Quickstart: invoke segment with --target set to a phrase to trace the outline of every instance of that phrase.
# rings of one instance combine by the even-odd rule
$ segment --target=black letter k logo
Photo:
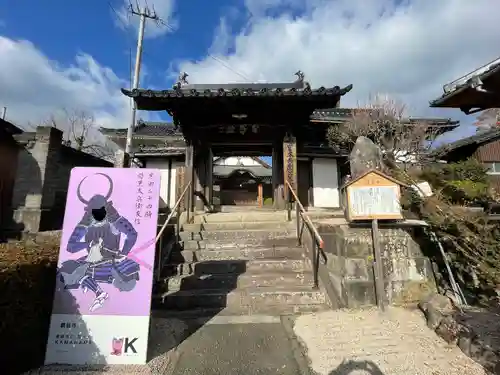
[[[129,350],[136,354],[137,352],[134,346],[134,344],[137,340],[139,338],[134,338],[131,340],[130,341],[127,337],[125,340],[124,350],[124,354],[125,353],[129,352]]]

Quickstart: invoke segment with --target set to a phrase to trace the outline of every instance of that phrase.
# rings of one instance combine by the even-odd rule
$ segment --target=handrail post
[[[301,246],[302,243],[301,238],[301,227],[300,229],[301,219],[300,210],[298,204],[296,204],[296,226],[297,232],[298,246]]]
[[[176,209],[177,213],[176,231],[175,235],[176,237],[176,241],[179,241],[180,239],[180,229],[181,213],[180,204],[179,204]]]
[[[162,235],[159,239],[158,244],[158,249],[157,266],[156,281],[159,281],[161,276],[162,264],[163,264],[162,255],[163,237]]]
[[[285,189],[285,196],[287,208],[287,220],[290,221],[292,220],[291,215],[291,194],[289,185],[288,181],[285,181],[284,187]]]
[[[313,261],[313,272],[314,288],[318,288],[319,283],[318,280],[319,256],[318,258],[317,254],[319,254],[319,249],[316,248],[316,239],[312,232],[311,234],[310,232],[311,238],[312,249]]]
[[[187,221],[185,222],[189,223],[190,222],[190,218],[191,208],[192,202],[191,204],[192,197],[190,193],[190,191],[187,196],[187,205],[186,209]]]

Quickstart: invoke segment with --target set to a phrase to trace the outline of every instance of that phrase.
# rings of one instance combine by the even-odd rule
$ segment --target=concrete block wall
[[[348,225],[333,225],[319,224],[319,231],[325,243],[325,250],[327,257],[327,268],[332,282],[339,291],[343,305],[350,307],[358,307],[376,304],[373,256],[373,247],[371,227],[352,227]],[[437,289],[431,262],[423,253],[418,243],[415,239],[416,233],[415,228],[380,227],[380,241],[383,265],[385,293],[384,297],[386,304],[397,305],[412,305],[418,303],[425,295]]]
[[[71,169],[77,166],[100,167],[112,167],[113,164],[62,144],[63,134],[61,130],[51,127],[45,127],[39,126],[34,133],[24,133],[18,142],[22,146],[18,158],[18,165],[13,194],[12,205],[14,210],[13,217],[16,226],[15,230],[33,233],[48,230],[56,230],[61,229],[62,225],[67,188]]]

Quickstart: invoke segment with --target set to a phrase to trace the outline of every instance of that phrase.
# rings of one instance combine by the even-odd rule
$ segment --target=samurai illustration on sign
[[[67,243],[66,250],[70,253],[74,254],[85,250],[87,254],[75,260],[67,260],[62,263],[58,271],[60,279],[64,284],[66,289],[76,289],[81,288],[84,293],[90,291],[96,295],[89,309],[91,312],[102,307],[109,296],[102,288],[102,284],[111,284],[120,292],[125,292],[133,290],[140,277],[140,265],[132,255],[131,250],[135,246],[138,236],[137,231],[128,219],[122,216],[116,209],[110,199],[113,191],[113,181],[109,176],[103,173],[95,173],[106,178],[109,184],[108,192],[104,195],[96,194],[87,199],[82,195],[81,186],[88,176],[83,178],[78,185],[77,192],[78,200],[85,206],[83,216],[72,232]],[[148,243],[141,247],[152,245]],[[119,247],[123,241],[123,246]]]

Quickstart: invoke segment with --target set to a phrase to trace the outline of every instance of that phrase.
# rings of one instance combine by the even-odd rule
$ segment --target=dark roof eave
[[[0,128],[7,133],[11,135],[17,135],[23,133],[23,130],[12,123],[3,119],[0,118]]]
[[[190,89],[156,90],[136,89],[132,90],[122,89],[123,94],[135,100],[139,109],[152,110],[164,110],[170,105],[178,101],[191,100],[203,100],[219,98],[233,99],[235,100],[266,99],[272,97],[279,97],[298,100],[319,100],[326,97],[340,97],[351,91],[353,86],[352,84],[342,88],[338,86],[330,88],[321,87],[317,89],[311,89],[307,87],[305,89],[285,88],[277,88],[257,90],[247,89],[243,87],[226,90],[222,88],[217,90],[213,89],[207,89],[203,90],[197,89]],[[148,106],[141,102],[146,100],[150,102]],[[160,101],[155,105],[151,101],[156,100]]]
[[[185,152],[137,152],[133,153],[134,157],[139,157],[137,158],[146,157],[170,157],[181,156],[185,156]]]
[[[458,96],[468,90],[476,90],[476,84],[474,78],[478,78],[479,80],[483,81],[496,74],[500,74],[500,59],[498,59],[493,62],[482,67],[448,84],[443,86],[444,94],[440,97],[429,102],[431,108],[456,108],[459,106],[451,103],[452,99]],[[486,109],[490,106],[485,102],[486,106],[478,103],[471,103],[468,105],[459,107],[464,113],[468,114]],[[465,79],[463,83],[458,82]]]

